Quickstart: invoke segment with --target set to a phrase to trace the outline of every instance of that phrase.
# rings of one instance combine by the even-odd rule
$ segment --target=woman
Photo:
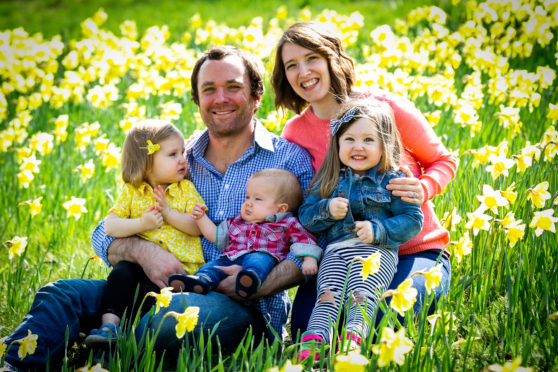
[[[442,264],[442,281],[435,291],[435,300],[448,291],[451,272],[448,254],[445,248],[449,241],[449,234],[440,224],[435,214],[430,199],[441,192],[454,177],[457,167],[457,161],[440,141],[420,111],[407,99],[379,89],[357,92],[354,88],[355,74],[353,61],[344,51],[339,38],[326,30],[319,23],[303,22],[293,25],[285,31],[278,44],[272,79],[276,108],[285,108],[294,111],[298,115],[285,124],[282,137],[303,147],[310,153],[315,171],[319,168],[325,156],[330,135],[330,119],[334,118],[343,101],[349,97],[372,97],[389,104],[393,110],[397,127],[400,133],[404,151],[401,155],[400,163],[409,170],[412,177],[392,179],[387,188],[405,201],[421,205],[424,216],[423,230],[414,238],[400,247],[397,271],[389,289],[394,289],[414,272],[422,270],[429,270],[438,263]],[[299,287],[294,303],[291,326],[293,337],[305,331],[316,294],[315,281]],[[426,292],[424,276],[413,276],[413,286],[419,291],[414,308],[415,314],[420,311]]]

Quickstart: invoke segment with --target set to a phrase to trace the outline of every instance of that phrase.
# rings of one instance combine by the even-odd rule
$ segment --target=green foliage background
[[[455,316],[451,330],[430,326],[424,313],[415,320],[408,318],[407,333],[416,345],[400,368],[393,364],[386,369],[417,370],[481,370],[494,363],[502,364],[521,356],[523,366],[532,366],[538,370],[558,370],[558,323],[550,316],[558,310],[558,248],[556,234],[546,231],[538,238],[528,226],[523,239],[512,248],[495,221],[489,229],[474,236],[465,227],[465,220],[451,232],[452,243],[469,233],[473,242],[473,251],[460,262],[452,255],[452,281],[450,293],[438,307],[441,314],[450,313]],[[8,244],[0,252],[0,337],[10,334],[28,310],[36,290],[50,281],[62,278],[104,278],[109,270],[91,260],[90,233],[111,205],[118,189],[118,171],[104,170],[92,146],[76,152],[74,136],[79,123],[99,121],[103,135],[119,146],[125,136],[118,124],[126,113],[120,104],[127,100],[120,98],[106,109],[95,108],[89,102],[64,104],[60,109],[44,104],[35,110],[27,131],[31,134],[52,129],[52,120],[62,114],[69,114],[68,142],[54,147],[52,154],[41,158],[40,173],[28,189],[20,188],[16,178],[20,167],[14,151],[0,153],[0,201],[4,211],[0,217],[0,241],[5,243],[17,235],[30,237],[24,255],[8,259]],[[23,26],[30,34],[41,32],[47,39],[59,34],[66,45],[62,58],[69,50],[68,41],[81,38],[80,23],[103,6],[109,17],[103,28],[119,35],[119,25],[128,18],[136,21],[140,38],[150,26],[168,24],[171,42],[181,42],[183,32],[191,31],[190,18],[197,12],[206,24],[209,19],[235,28],[248,25],[253,18],[261,15],[264,26],[273,17],[278,6],[285,5],[290,17],[296,18],[302,8],[308,7],[314,17],[327,8],[345,16],[357,10],[365,17],[357,42],[347,50],[360,64],[365,62],[365,46],[372,46],[370,32],[383,23],[394,27],[396,18],[403,19],[416,7],[434,4],[423,1],[266,1],[254,6],[254,1],[103,1],[28,1],[4,1],[0,3],[0,31]],[[433,200],[439,217],[453,208],[464,218],[478,207],[483,184],[489,184],[496,190],[504,190],[514,183],[519,197],[511,210],[528,225],[537,210],[527,199],[527,189],[548,180],[551,197],[544,209],[553,208],[555,216],[558,185],[557,160],[542,157],[523,173],[512,167],[509,177],[492,178],[485,165],[475,166],[471,150],[508,141],[509,156],[518,154],[528,143],[540,143],[544,133],[557,121],[548,117],[549,105],[558,103],[558,82],[555,78],[551,86],[541,91],[540,103],[531,109],[522,106],[520,117],[523,124],[519,134],[501,127],[498,118],[500,108],[491,101],[489,89],[484,87],[486,95],[478,112],[483,125],[479,134],[455,123],[456,107],[432,104],[427,94],[414,98],[417,108],[426,113],[441,109],[441,119],[434,129],[444,142],[460,159],[458,175],[442,194]],[[282,364],[296,354],[296,348],[280,343],[254,345],[249,334],[233,355],[222,354],[217,345],[202,339],[185,348],[178,360],[177,370],[261,370]],[[164,366],[162,358],[151,351],[150,343],[137,347],[131,337],[119,343],[106,368],[113,370],[158,370]],[[196,109],[187,92],[169,96],[152,96],[142,101],[149,116],[159,115],[161,103],[173,100],[182,104],[183,110],[176,123],[188,136],[198,125],[195,118]],[[531,57],[509,56],[510,68],[535,72],[539,66],[547,66],[556,71],[556,29],[554,25],[551,29],[554,39],[546,46],[535,45]],[[468,17],[465,2],[455,4],[445,1],[434,3],[448,12],[447,27],[455,31]],[[78,221],[68,217],[62,206],[72,195],[87,199],[87,211]],[[62,369],[73,369],[92,362],[87,349],[79,345],[74,347]],[[455,71],[455,91],[458,96],[463,94],[473,68],[465,61]],[[74,169],[86,159],[95,159],[97,169],[92,179],[82,183]],[[27,207],[17,203],[43,196],[43,212],[32,218]],[[366,370],[375,370],[377,357],[369,350],[378,340],[372,336],[363,347],[363,354],[371,360]],[[273,112],[271,90],[268,86],[259,117],[263,119]],[[8,119],[1,121],[0,130],[6,129],[14,115],[18,93],[7,96],[10,107]],[[409,38],[419,37],[429,26],[423,22],[409,30]],[[124,93],[134,77],[128,74],[117,86]],[[394,316],[387,316],[382,325],[397,326]],[[328,356],[321,367],[331,368],[335,356]],[[437,74],[443,65],[436,71],[424,71],[425,76]],[[189,47],[199,50],[206,48],[189,43]],[[501,219],[506,213],[501,209],[497,218]],[[489,78],[484,70],[483,82]],[[281,125],[273,129],[280,134]]]

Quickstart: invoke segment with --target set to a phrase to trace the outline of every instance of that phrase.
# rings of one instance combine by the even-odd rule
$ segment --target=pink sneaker
[[[297,355],[297,363],[302,362],[310,357],[313,350],[314,352],[314,362],[319,361],[320,359],[320,344],[323,340],[321,336],[314,334],[308,334],[302,338],[302,342],[301,351]]]
[[[345,342],[341,351],[342,352],[349,352],[351,351],[360,349],[361,341],[361,337],[360,337],[355,334],[348,332],[347,332],[345,336],[345,339],[349,342]]]

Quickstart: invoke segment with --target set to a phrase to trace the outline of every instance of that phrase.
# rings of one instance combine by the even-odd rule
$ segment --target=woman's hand
[[[338,197],[331,199],[328,205],[328,207],[330,214],[333,219],[338,220],[345,218],[348,212],[348,207],[349,201],[345,198]]]
[[[389,190],[391,190],[393,195],[401,197],[401,200],[410,203],[421,205],[425,202],[424,197],[424,191],[419,179],[409,176],[411,177],[399,178],[395,178],[391,179],[386,187]]]

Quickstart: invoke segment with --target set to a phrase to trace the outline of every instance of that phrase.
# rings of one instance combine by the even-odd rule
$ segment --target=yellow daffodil
[[[68,213],[67,214],[68,217],[74,217],[76,220],[80,218],[82,213],[86,213],[88,211],[87,210],[84,205],[86,201],[85,199],[73,197],[72,195],[71,200],[67,201],[63,204],[64,209],[66,209]]]
[[[18,357],[22,360],[29,354],[34,354],[36,349],[37,343],[38,335],[32,334],[31,330],[28,330],[28,335],[20,340],[13,341],[20,344],[18,351]]]
[[[101,157],[102,163],[105,167],[110,168],[117,168],[120,163],[121,156],[121,152],[120,148],[117,147],[111,143],[107,149],[102,153]]]
[[[449,211],[445,212],[440,222],[444,228],[451,231],[455,231],[456,226],[462,221],[462,220],[461,216],[457,213],[457,209],[454,207],[452,207],[451,211]]]
[[[158,144],[153,144],[151,140],[147,140],[147,145],[148,155],[152,155],[153,154],[157,151],[160,150],[160,145]]]
[[[527,199],[531,201],[533,205],[538,208],[542,208],[545,206],[546,200],[550,199],[552,195],[548,192],[549,184],[548,180],[541,183],[527,190]]]
[[[517,192],[513,191],[515,190],[515,183],[512,183],[505,191],[501,191],[502,196],[506,198],[510,203],[512,205],[514,204],[516,199],[517,199]]]
[[[185,312],[181,314],[173,311],[166,313],[164,317],[170,316],[174,317],[177,321],[176,328],[176,335],[179,339],[183,337],[186,332],[190,332],[194,329],[197,324],[199,316],[199,307],[192,306],[186,308]]]
[[[414,345],[405,335],[405,328],[401,328],[396,332],[392,329],[388,327],[383,327],[380,342],[378,345],[374,345],[372,348],[373,353],[379,355],[378,364],[379,368],[386,366],[393,361],[399,365],[403,365],[406,354],[412,350]]]
[[[34,178],[34,176],[32,172],[28,170],[24,170],[17,174],[18,184],[24,188],[28,188],[31,182]]]
[[[5,339],[6,340],[8,336],[4,336],[6,337],[0,338],[0,360],[2,360],[3,356],[5,353],[8,347],[5,343]]]
[[[450,330],[450,326],[451,324],[454,331],[457,327],[456,322],[456,318],[453,313],[447,312],[443,312],[442,314],[438,313],[437,314],[433,314],[427,317],[427,321],[431,324],[432,327],[435,327],[439,320],[443,321],[443,326],[445,330],[446,334]]]
[[[20,171],[28,170],[36,174],[40,173],[39,172],[39,165],[40,165],[42,161],[37,159],[36,158],[35,154],[32,154],[32,155],[26,158],[22,159],[20,166]]]
[[[483,187],[483,195],[477,195],[477,199],[482,203],[481,206],[484,209],[488,209],[494,213],[498,213],[498,207],[503,207],[508,206],[509,203],[507,199],[502,196],[500,191],[496,190],[496,192],[490,185],[484,184]]]
[[[554,104],[550,103],[549,106],[548,112],[547,113],[547,117],[552,120],[554,121],[558,121],[558,104]]]
[[[499,372],[534,372],[533,368],[527,367],[521,367],[521,357],[519,356],[511,362],[507,362],[503,365],[495,364],[488,366],[488,371]]]
[[[295,364],[293,365],[291,361],[287,360],[285,364],[280,368],[276,367],[269,368],[264,372],[302,372],[304,368],[303,367],[302,365]]]
[[[88,259],[96,262],[101,266],[103,266],[103,262],[101,258],[99,256],[95,255],[89,258],[91,259]]]
[[[340,354],[335,357],[334,368],[335,372],[363,372],[370,361],[357,350],[353,350],[346,354]]]
[[[458,263],[460,263],[463,257],[467,255],[471,254],[472,248],[472,242],[468,234],[465,234],[459,241],[450,243],[451,248],[451,253],[457,257]]]
[[[488,231],[490,227],[490,221],[493,217],[487,215],[482,212],[484,212],[483,205],[473,212],[468,212],[467,214],[468,220],[465,226],[466,229],[473,230],[473,235],[477,235],[480,230]]]
[[[164,119],[175,120],[179,118],[181,113],[182,113],[182,106],[180,103],[171,101],[162,105],[161,112],[161,118]]]
[[[168,307],[172,299],[172,287],[168,287],[161,289],[160,293],[150,292],[147,293],[146,296],[150,296],[155,297],[156,301],[156,307],[155,314],[156,312],[157,314],[161,307]]]
[[[41,202],[42,196],[38,198],[33,200],[29,200],[19,203],[18,206],[27,205],[28,205],[30,209],[31,215],[32,216],[38,215],[41,211],[42,210],[42,206]]]
[[[493,179],[496,179],[501,176],[507,177],[509,174],[509,169],[514,165],[514,161],[503,156],[498,156],[493,154],[489,156],[490,165],[486,167],[486,171],[491,173]]]
[[[28,239],[27,237],[23,237],[16,236],[12,239],[13,240],[7,241],[3,244],[9,246],[9,259],[13,259],[14,255],[20,256],[24,252],[27,245],[27,241]]]
[[[425,277],[426,282],[425,283],[427,293],[430,294],[432,290],[436,288],[440,284],[442,276],[441,269],[443,264],[437,264],[432,268],[428,271],[422,270],[423,271],[418,271],[412,274],[411,277],[415,276],[420,274]]]
[[[94,175],[95,171],[95,164],[94,164],[92,159],[90,159],[87,163],[80,165],[75,168],[75,171],[79,171],[81,179],[84,181],[91,178]]]
[[[382,295],[382,299],[387,297],[392,296],[390,303],[390,307],[397,311],[401,316],[404,316],[406,311],[412,308],[416,301],[416,297],[419,292],[412,286],[413,282],[412,278],[408,278],[400,284],[395,290],[388,290]]]
[[[100,363],[98,363],[93,366],[84,366],[76,370],[76,372],[109,372],[108,370],[104,369]]]
[[[365,258],[361,257],[355,257],[354,260],[361,262],[363,266],[362,268],[361,275],[364,282],[369,275],[373,275],[377,273],[379,269],[381,260],[381,252],[377,252]]]
[[[534,216],[529,225],[530,228],[535,228],[535,235],[539,236],[543,233],[544,229],[553,233],[556,233],[555,225],[554,224],[558,222],[558,218],[553,216],[555,210],[551,209],[546,209],[548,210],[534,212]]]
[[[517,242],[523,238],[526,225],[521,223],[522,221],[521,219],[519,220],[513,221],[506,225],[504,230],[511,247],[514,247]]]
[[[498,115],[498,118],[503,127],[511,129],[516,133],[520,133],[521,127],[522,126],[519,115],[520,108],[508,107],[500,105],[500,111]]]

